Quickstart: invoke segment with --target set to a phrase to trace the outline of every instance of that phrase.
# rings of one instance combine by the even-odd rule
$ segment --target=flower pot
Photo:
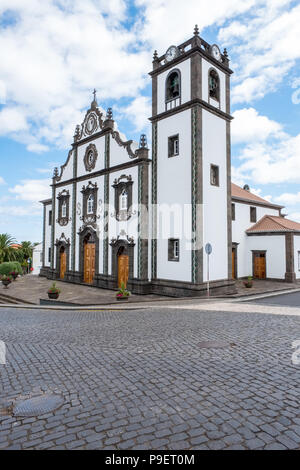
[[[12,282],[9,280],[2,280],[2,284],[3,284],[5,288],[8,288],[8,285]]]
[[[253,284],[251,283],[253,282],[244,282],[244,286],[247,288],[251,288]]]
[[[128,301],[129,297],[130,296],[116,296],[117,301]]]
[[[12,274],[12,275],[14,282],[17,278],[18,276],[17,272],[16,274]]]
[[[48,292],[48,298],[51,299],[58,299],[59,297],[59,293],[55,292]]]

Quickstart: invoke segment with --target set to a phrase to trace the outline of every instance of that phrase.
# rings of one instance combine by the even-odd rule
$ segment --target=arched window
[[[94,212],[94,198],[92,194],[90,194],[87,201],[87,214],[93,214]]]
[[[180,72],[176,70],[176,71],[171,72],[167,78],[166,85],[166,101],[168,101],[176,99],[180,97]]]
[[[220,83],[218,73],[214,70],[210,70],[209,75],[209,95],[212,99],[213,98],[218,101],[220,100]]]
[[[126,210],[127,212],[128,206],[128,194],[126,190],[124,189],[120,195],[120,197],[119,206],[120,210]]]
[[[61,217],[65,218],[67,215],[67,204],[65,200],[62,205],[61,212]]]

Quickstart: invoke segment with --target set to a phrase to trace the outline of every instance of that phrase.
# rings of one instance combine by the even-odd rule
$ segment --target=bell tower
[[[230,74],[229,61],[226,48],[222,54],[216,44],[210,45],[200,37],[197,25],[192,38],[177,46],[171,45],[161,57],[154,51],[152,76],[152,181],[152,244],[151,248],[152,280],[154,291],[176,296],[185,295],[205,295],[205,284],[207,280],[207,257],[203,249],[208,242],[212,245],[212,253],[210,257],[210,274],[211,288],[216,292],[228,292],[233,290],[232,271],[231,223],[230,124]],[[168,207],[170,223],[166,223]]]

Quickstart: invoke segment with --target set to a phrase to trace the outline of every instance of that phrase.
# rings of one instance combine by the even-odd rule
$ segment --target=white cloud
[[[49,151],[49,147],[45,145],[37,143],[32,143],[34,144],[30,144],[27,146],[27,150],[31,152],[38,153],[42,153],[47,151],[48,149]]]
[[[298,193],[284,193],[279,196],[278,195],[275,199],[275,201],[281,204],[288,205],[293,205],[300,204],[300,192],[296,192]]]
[[[40,216],[42,213],[42,207],[40,207],[36,205],[25,206],[7,205],[0,205],[0,213],[1,215],[12,216],[29,216],[31,217],[36,215]]]
[[[0,185],[4,185],[5,183],[5,182],[4,178],[0,176]]]
[[[219,40],[224,42],[235,57],[232,98],[232,103],[249,102],[262,98],[268,93],[276,90],[278,86],[300,57],[300,44],[298,40],[300,16],[300,5],[290,0],[277,1],[271,0],[256,1],[251,16],[245,16],[237,22],[235,18],[219,31]]]
[[[192,36],[194,26],[196,22],[201,30],[205,27],[215,24],[221,24],[230,18],[246,12],[256,4],[257,0],[245,0],[242,2],[239,0],[216,0],[208,5],[207,0],[190,0],[186,3],[181,0],[172,0],[171,2],[166,0],[135,0],[136,5],[143,8],[144,25],[141,25],[140,34],[154,49],[160,49],[159,53],[164,53],[162,49],[170,45],[170,42],[177,44]]]
[[[139,96],[132,101],[126,109],[122,108],[119,110],[121,114],[126,116],[134,125],[137,132],[142,131],[146,129],[149,130],[149,123],[148,119],[151,115],[152,112],[151,107],[151,98],[143,96]]]
[[[288,218],[295,221],[300,223],[300,212],[293,212],[288,214]]]
[[[58,1],[46,0],[9,1],[1,0],[0,14],[8,9],[17,21],[1,29],[0,38],[1,61],[0,66],[0,79],[6,91],[6,105],[2,111],[0,133],[8,134],[27,145],[29,150],[40,152],[45,149],[39,146],[53,144],[66,147],[71,143],[76,123],[81,122],[83,115],[82,110],[87,107],[91,98],[91,91],[95,86],[98,91],[98,99],[117,99],[124,96],[135,98],[149,79],[146,74],[151,63],[151,57],[145,49],[140,47],[135,34],[122,26],[127,8],[127,2],[120,0],[109,2],[102,0],[90,0]]]
[[[9,192],[16,195],[16,199],[19,200],[33,202],[37,202],[41,200],[49,198],[51,195],[51,191],[50,187],[51,181],[50,179],[42,179],[40,180],[24,180],[19,184],[15,185],[13,188],[9,188]]]
[[[263,141],[271,137],[279,138],[283,138],[285,134],[282,129],[282,125],[275,121],[271,120],[266,116],[261,115],[253,108],[245,108],[235,111],[233,114],[234,120],[232,121],[231,134],[233,143],[245,143]]]
[[[294,137],[286,134],[281,140],[276,140],[256,142],[250,143],[244,147],[238,157],[242,164],[235,168],[235,176],[240,179],[245,179],[254,181],[258,184],[292,183],[300,183],[300,134]]]
[[[28,129],[28,125],[26,119],[24,115],[24,111],[20,108],[14,107],[9,108],[5,108],[0,111],[0,135],[2,135],[19,132],[19,131],[23,131]]]
[[[132,102],[124,113],[134,124],[136,130],[141,130],[146,124],[149,104],[141,92],[150,82],[147,72],[151,69],[152,54],[154,47],[162,54],[171,42],[177,44],[192,36],[194,24],[198,23],[200,31],[211,25],[220,26],[219,40],[222,46],[231,46],[234,59],[234,71],[232,96],[233,102],[250,102],[263,96],[277,87],[300,55],[300,44],[298,40],[298,27],[300,20],[300,5],[288,10],[291,0],[216,0],[207,8],[207,0],[190,0],[184,3],[180,0],[135,0],[135,5],[138,9],[136,17],[129,18],[132,25],[130,31],[124,27],[130,11],[126,0],[84,0],[45,0],[41,1],[35,0],[0,0],[0,14],[9,11],[13,21],[0,30],[1,61],[0,66],[0,101],[7,101],[0,114],[0,133],[11,137],[25,144],[29,151],[41,153],[52,145],[67,148],[72,141],[75,125],[81,122],[94,86],[98,91],[98,101],[117,100],[122,97],[130,98]]]

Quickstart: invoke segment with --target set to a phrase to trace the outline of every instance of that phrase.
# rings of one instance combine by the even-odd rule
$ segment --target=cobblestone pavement
[[[0,338],[7,344],[7,365],[0,365],[0,449],[256,449],[300,449],[300,418],[299,399],[300,367],[291,364],[291,342],[300,338],[300,318],[296,316],[267,315],[257,313],[207,312],[163,308],[128,311],[81,312],[71,311],[36,311],[8,308],[0,308]],[[63,393],[65,404],[54,412],[34,418],[17,418],[12,415],[9,407],[14,401],[52,391]],[[200,343],[206,341],[225,342],[229,346],[216,349],[202,348]]]

